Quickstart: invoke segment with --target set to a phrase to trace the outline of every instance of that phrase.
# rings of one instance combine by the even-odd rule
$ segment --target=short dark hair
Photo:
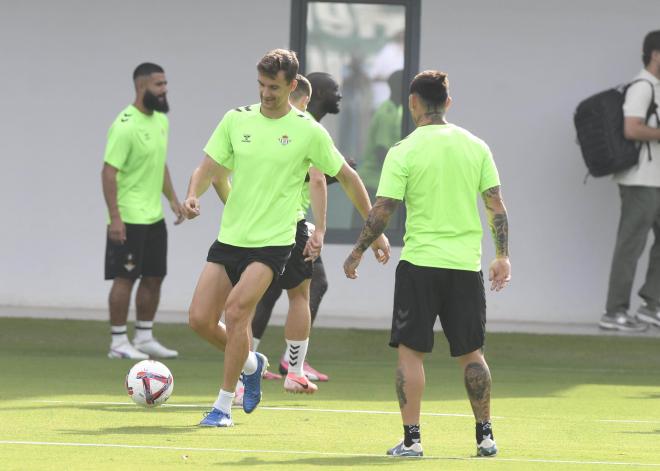
[[[643,44],[643,54],[642,59],[645,67],[649,65],[651,59],[651,55],[653,51],[660,51],[660,30],[656,30],[648,33],[645,37]]]
[[[271,78],[275,78],[279,71],[283,71],[287,82],[289,83],[296,77],[299,68],[299,64],[296,53],[292,51],[284,49],[274,49],[265,54],[257,64],[257,68],[259,72]]]
[[[298,99],[303,96],[307,96],[307,97],[311,96],[312,89],[311,85],[309,81],[306,77],[301,74],[297,74],[295,78],[298,82],[295,90],[291,94],[292,99]]]
[[[447,74],[434,70],[426,70],[416,75],[410,85],[410,94],[417,94],[429,108],[445,107],[444,106],[448,97],[448,81]]]
[[[139,77],[145,76],[149,76],[155,73],[164,73],[164,69],[160,66],[154,63],[145,62],[137,66],[133,73],[133,80],[135,80]]]

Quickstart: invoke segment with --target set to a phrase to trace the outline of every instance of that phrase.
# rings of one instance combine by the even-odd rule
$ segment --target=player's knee
[[[225,308],[225,322],[229,332],[235,328],[242,328],[247,326],[249,320],[252,307],[238,299],[229,300]]]
[[[212,326],[209,322],[207,318],[203,314],[196,306],[191,305],[189,312],[189,319],[188,323],[190,328],[199,334],[208,331]]]

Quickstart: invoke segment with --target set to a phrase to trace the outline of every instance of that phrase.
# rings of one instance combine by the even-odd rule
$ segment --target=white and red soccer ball
[[[135,403],[143,407],[155,407],[164,403],[171,396],[173,389],[173,377],[169,369],[163,364],[157,361],[151,360],[143,360],[133,366],[126,376],[125,384],[128,394]]]

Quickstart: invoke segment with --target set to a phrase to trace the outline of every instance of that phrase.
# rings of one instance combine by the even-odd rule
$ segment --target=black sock
[[[476,437],[477,443],[482,443],[483,439],[487,437],[494,441],[494,437],[490,420],[483,422],[476,422]]]
[[[404,431],[404,446],[409,447],[413,445],[413,443],[421,443],[420,424],[414,425],[403,425]]]

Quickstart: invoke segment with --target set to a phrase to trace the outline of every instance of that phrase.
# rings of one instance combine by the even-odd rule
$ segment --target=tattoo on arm
[[[397,368],[396,373],[396,390],[398,398],[400,409],[403,409],[407,403],[407,399],[404,390],[405,380],[403,372],[401,368]]]
[[[490,420],[490,402],[491,380],[490,372],[485,364],[474,362],[467,365],[465,369],[464,376],[465,385],[475,418],[479,421]]]
[[[367,220],[356,245],[355,248],[361,252],[366,251],[373,242],[382,234],[388,223],[391,216],[397,208],[399,201],[395,199],[382,197],[378,197],[368,216]]]
[[[508,216],[502,198],[500,190],[500,186],[495,186],[483,192],[482,195],[488,216],[488,221],[495,246],[497,256],[508,256]]]

